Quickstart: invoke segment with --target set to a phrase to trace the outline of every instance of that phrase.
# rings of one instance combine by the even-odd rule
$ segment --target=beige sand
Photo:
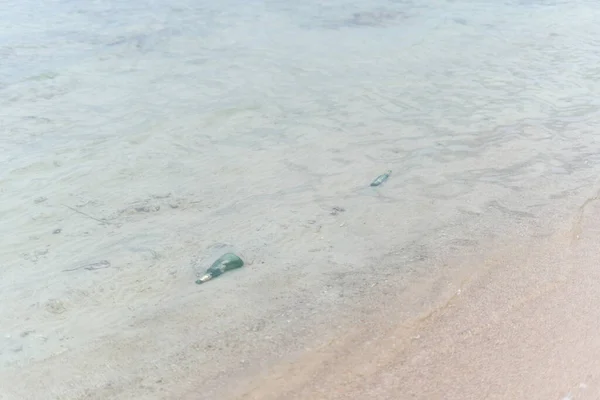
[[[340,135],[324,135],[317,129],[283,143],[279,134],[259,140],[241,134],[225,141],[221,131],[198,128],[193,117],[162,125],[147,122],[131,137],[98,138],[81,144],[67,140],[45,159],[17,158],[1,184],[5,200],[0,205],[3,214],[0,283],[3,304],[0,310],[0,399],[188,399],[289,398],[400,398],[410,392],[418,397],[481,398],[483,390],[510,399],[520,386],[529,398],[559,397],[583,382],[593,391],[594,379],[581,374],[587,360],[597,359],[593,345],[594,291],[597,234],[592,229],[599,216],[590,203],[581,224],[582,239],[573,246],[571,221],[566,219],[566,234],[545,238],[541,234],[554,231],[597,187],[595,171],[583,168],[570,172],[568,180],[538,163],[537,136],[544,132],[532,129],[526,141],[517,133],[496,132],[463,140],[478,148],[477,157],[447,156],[425,163],[419,154],[430,154],[440,137],[396,138],[394,129],[355,130],[349,143]],[[249,264],[201,287],[194,284],[195,273],[232,245]],[[589,137],[574,133],[554,151],[576,158],[577,146],[590,147]],[[234,132],[262,113],[243,110],[226,119]],[[391,179],[377,190],[367,184],[387,168],[395,169]],[[554,342],[562,328],[564,337],[586,348]],[[565,366],[555,361],[568,352],[574,364]],[[552,309],[531,316],[536,307]]]
[[[397,324],[393,312],[384,319],[375,318],[334,343],[305,355],[294,362],[278,366],[273,372],[253,381],[235,398],[244,399],[528,399],[600,399],[600,308],[600,255],[597,250],[600,216],[600,205],[595,197],[585,204],[571,227],[534,247],[515,248],[492,260],[493,267],[464,285],[447,303],[421,318]]]
[[[67,302],[49,301],[44,305],[46,313],[54,318],[38,319],[36,331],[23,330],[18,339],[30,347],[39,342],[37,358],[13,361],[1,372],[3,399],[361,399],[600,399],[600,312],[597,305],[600,297],[600,255],[597,251],[600,205],[593,198],[564,230],[533,245],[529,239],[511,247],[462,258],[462,262],[445,266],[446,275],[426,278],[413,273],[405,282],[393,275],[362,280],[352,294],[353,307],[348,304],[329,315],[310,306],[312,300],[300,298],[297,279],[289,286],[294,298],[286,296],[281,274],[267,293],[278,292],[276,304],[263,304],[254,292],[264,285],[264,276],[253,287],[235,286],[237,278],[210,282],[222,302],[211,302],[204,291],[170,281],[166,274],[159,287],[169,293],[180,289],[180,297],[161,298],[148,286],[148,295],[132,295],[132,304],[139,308],[128,324],[122,320],[101,328],[93,323],[93,295],[80,292],[79,319],[102,331],[95,335],[62,337],[69,347],[40,338],[40,330],[60,325],[61,317],[72,312]],[[70,333],[85,329],[69,319]],[[150,303],[147,309],[139,306],[140,298]],[[256,271],[255,261],[245,272]],[[53,352],[43,356],[49,347]]]

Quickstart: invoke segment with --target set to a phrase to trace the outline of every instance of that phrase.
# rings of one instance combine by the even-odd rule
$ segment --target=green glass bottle
[[[373,181],[371,182],[370,186],[378,186],[380,185],[388,179],[391,174],[392,171],[391,170],[387,170],[386,173],[383,174],[379,176]]]
[[[201,284],[210,280],[228,271],[242,267],[244,263],[242,259],[236,255],[232,253],[226,253],[214,262],[206,271],[206,272],[200,279],[196,280],[196,284]]]

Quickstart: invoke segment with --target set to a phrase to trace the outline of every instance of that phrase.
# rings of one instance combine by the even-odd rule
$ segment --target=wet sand
[[[295,279],[284,285],[285,274],[278,274],[270,284],[246,275],[244,283],[235,283],[242,275],[228,275],[200,287],[170,286],[171,294],[161,299],[137,294],[151,304],[127,322],[99,327],[102,336],[70,337],[69,348],[54,346],[55,353],[36,361],[14,363],[0,373],[6,399],[110,399],[391,399],[402,398],[427,399],[596,399],[600,394],[600,345],[598,301],[600,297],[600,258],[596,244],[599,238],[600,202],[591,196],[562,228],[550,236],[534,240],[525,234],[523,240],[467,257],[446,260],[446,268],[433,274],[415,272],[400,275],[385,275],[385,264],[380,265],[379,272],[356,280],[351,302],[341,307],[315,306],[328,292],[315,293],[314,288],[337,290],[312,280],[302,287]],[[30,346],[40,331],[39,321],[37,330],[20,334]],[[82,314],[80,318],[91,325],[99,315]],[[83,329],[70,319],[69,331]],[[250,274],[257,269],[251,265],[239,272]],[[68,311],[60,308],[49,309],[59,316]],[[207,295],[220,297],[218,302],[207,301]],[[270,299],[271,304],[261,303],[261,297]],[[258,286],[270,288],[258,294]]]
[[[585,205],[574,219],[573,225],[532,247],[516,247],[488,260],[490,265],[465,283],[447,302],[415,319],[398,322],[393,308],[387,308],[385,317],[375,316],[326,346],[302,356],[297,360],[274,367],[273,372],[252,381],[246,390],[233,397],[237,399],[491,399],[600,399],[600,312],[598,306],[600,298],[600,256],[596,249],[599,237],[600,206],[596,197]]]

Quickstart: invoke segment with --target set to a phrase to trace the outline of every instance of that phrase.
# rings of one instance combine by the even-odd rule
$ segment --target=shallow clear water
[[[191,282],[196,261],[211,258],[222,244],[235,247],[262,267],[251,276],[226,280],[229,302],[240,302],[236,288],[251,297],[258,307],[274,307],[273,293],[294,293],[296,302],[304,290],[319,290],[320,286],[350,284],[341,278],[394,254],[395,274],[431,259],[431,267],[443,256],[481,251],[495,241],[525,240],[548,234],[576,214],[581,204],[598,192],[600,137],[596,132],[600,115],[600,5],[593,1],[75,1],[3,2],[0,14],[8,22],[0,26],[0,256],[3,260],[1,290],[14,305],[0,315],[10,337],[4,344],[3,360],[8,364],[45,357],[67,342],[58,332],[80,329],[82,338],[103,334],[82,322],[65,322],[98,311],[99,325],[121,323],[168,300],[169,290]],[[45,342],[15,343],[15,331],[45,330]],[[65,275],[65,271],[108,260],[110,267],[92,274]],[[321,296],[317,302],[322,309],[349,306],[337,297]],[[391,168],[391,178],[377,190],[369,187],[371,179]],[[33,327],[60,309],[61,319],[43,327]],[[287,287],[297,280],[317,289]],[[25,323],[20,318],[26,312],[33,320]],[[346,210],[332,216],[332,206]]]

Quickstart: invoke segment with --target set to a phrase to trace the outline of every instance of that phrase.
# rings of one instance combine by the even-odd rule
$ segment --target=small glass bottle
[[[226,253],[214,262],[206,271],[206,272],[200,279],[196,280],[196,284],[201,284],[206,282],[228,271],[242,267],[244,263],[242,259],[236,255],[232,253]]]

